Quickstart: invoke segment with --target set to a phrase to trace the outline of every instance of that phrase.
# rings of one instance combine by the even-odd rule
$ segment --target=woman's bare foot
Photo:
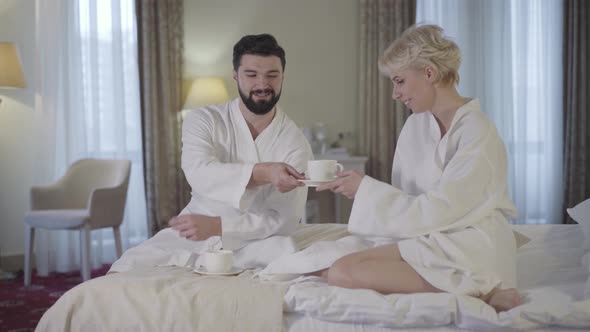
[[[520,295],[517,290],[513,288],[505,289],[501,289],[495,288],[488,294],[481,298],[498,312],[506,311],[511,309],[517,306],[522,304],[522,299]]]

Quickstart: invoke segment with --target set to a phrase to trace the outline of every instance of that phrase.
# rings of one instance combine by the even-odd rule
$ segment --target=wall
[[[0,213],[0,248],[2,257],[24,253],[24,225],[22,221],[23,216],[29,207],[29,189],[33,183],[34,143],[31,135],[33,123],[34,101],[34,58],[35,36],[35,0],[0,0],[0,41],[15,42],[19,49],[27,86],[23,89],[11,90],[0,88],[0,98],[2,102],[0,106]],[[7,264],[4,259],[2,263]]]
[[[197,76],[223,76],[233,99],[238,94],[232,76],[232,46],[245,34],[272,33],[286,51],[286,66],[284,87],[279,105],[300,126],[310,126],[319,121],[327,123],[330,141],[334,140],[339,132],[357,133],[356,119],[358,76],[358,28],[359,12],[357,0],[214,0],[185,0],[185,53],[186,57],[185,76],[188,80]],[[356,138],[348,135],[345,144],[354,149]]]
[[[232,97],[237,95],[231,75],[231,53],[234,43],[244,34],[268,32],[274,34],[287,52],[286,78],[280,105],[299,126],[309,126],[318,121],[324,121],[329,127],[329,134],[333,140],[338,132],[357,133],[356,122],[358,49],[358,5],[356,0],[298,0],[191,0],[185,2],[186,64],[186,78],[205,75],[220,75],[225,78]],[[0,89],[0,153],[1,157],[0,164],[0,254],[4,268],[11,263],[7,258],[21,258],[24,251],[24,227],[22,219],[29,207],[29,189],[34,183],[35,167],[44,167],[35,163],[34,153],[36,146],[31,134],[33,125],[34,93],[35,0],[0,0],[0,41],[11,41],[17,43],[20,51],[28,88],[15,90]],[[351,137],[346,143],[354,148],[355,139]]]

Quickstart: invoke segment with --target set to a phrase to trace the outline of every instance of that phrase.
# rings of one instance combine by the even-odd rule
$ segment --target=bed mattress
[[[322,279],[311,277],[285,282],[265,282],[258,277],[259,270],[248,270],[237,277],[213,277],[201,276],[193,272],[191,267],[174,266],[137,268],[130,271],[106,275],[81,284],[66,293],[45,313],[37,327],[37,331],[219,331],[340,331],[451,331],[458,329],[506,331],[515,330],[565,331],[572,327],[590,330],[590,296],[588,292],[588,266],[582,264],[584,235],[579,225],[517,225],[513,228],[532,240],[518,250],[517,264],[518,286],[524,297],[524,304],[508,312],[498,314],[490,307],[478,299],[445,293],[431,294],[395,294],[384,296],[369,290],[353,290],[329,286]],[[298,249],[303,249],[319,241],[337,240],[348,235],[346,225],[338,224],[302,225],[291,237]]]

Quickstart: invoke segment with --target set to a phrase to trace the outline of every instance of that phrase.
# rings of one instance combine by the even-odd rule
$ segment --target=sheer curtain
[[[73,161],[86,157],[131,159],[132,167],[125,216],[121,229],[124,249],[140,242],[147,237],[139,101],[135,9],[133,0],[36,0],[36,89],[35,116],[38,147],[38,166],[37,183],[42,184],[54,181],[62,175]],[[52,271],[67,271],[79,269],[79,236],[77,232],[59,231],[45,232],[40,230],[37,234],[36,257],[38,273],[43,276]],[[92,267],[116,260],[112,229],[92,231]]]
[[[454,38],[462,51],[463,61],[460,71],[461,81],[458,88],[461,95],[480,98],[482,108],[495,123],[506,144],[509,158],[510,193],[519,211],[517,223],[562,223],[563,183],[562,151],[563,147],[562,63],[563,29],[562,25],[563,3],[559,0],[531,0],[527,1],[511,0],[418,0],[416,22],[437,24],[443,27],[448,35]]]

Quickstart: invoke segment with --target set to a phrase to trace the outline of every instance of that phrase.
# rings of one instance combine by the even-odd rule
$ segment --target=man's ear
[[[234,69],[233,71],[233,78],[237,83],[238,75],[237,73]]]

